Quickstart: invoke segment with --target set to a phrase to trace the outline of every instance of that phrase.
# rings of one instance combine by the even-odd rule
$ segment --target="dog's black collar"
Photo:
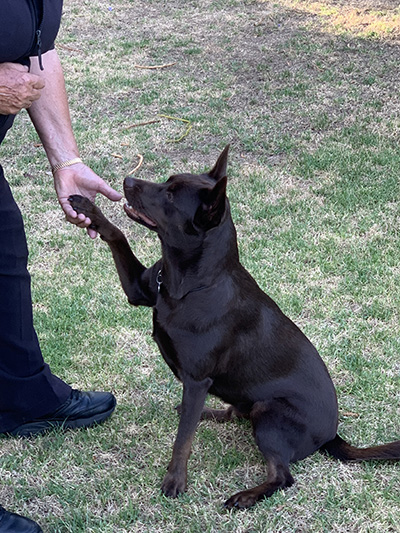
[[[162,278],[162,270],[160,269],[157,274],[156,280],[158,293],[160,292],[162,283],[163,283]]]
[[[157,289],[158,293],[160,293],[162,284],[163,284],[162,273],[162,269],[161,269],[157,272],[156,281],[157,285]],[[206,288],[208,287],[204,285],[190,290],[186,293],[183,295],[185,296],[193,292],[196,292]]]

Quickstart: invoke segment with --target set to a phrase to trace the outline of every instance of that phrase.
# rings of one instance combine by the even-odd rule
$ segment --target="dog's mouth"
[[[156,229],[157,225],[154,221],[147,216],[145,214],[138,211],[128,203],[124,203],[124,209],[129,218],[151,229]]]

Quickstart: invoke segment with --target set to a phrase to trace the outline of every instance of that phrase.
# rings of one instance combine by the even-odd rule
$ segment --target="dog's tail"
[[[376,460],[396,460],[400,459],[400,441],[395,441],[391,443],[365,448],[358,448],[349,444],[338,435],[334,439],[328,442],[321,447],[321,451],[325,451],[333,457],[342,461],[353,461]]]

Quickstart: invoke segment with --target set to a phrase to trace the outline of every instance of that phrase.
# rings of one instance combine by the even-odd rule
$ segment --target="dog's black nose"
[[[133,188],[135,184],[135,178],[130,177],[126,177],[124,181],[124,188]]]

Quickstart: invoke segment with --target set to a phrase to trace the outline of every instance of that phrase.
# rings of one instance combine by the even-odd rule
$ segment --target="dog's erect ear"
[[[195,225],[204,229],[204,230],[208,230],[218,225],[220,222],[225,211],[226,205],[226,195],[227,177],[223,176],[212,189],[204,189],[200,191],[200,195],[202,202],[197,211],[194,220]]]
[[[226,176],[227,172],[227,167],[228,153],[230,145],[227,145],[222,152],[219,157],[215,165],[212,170],[208,173],[209,176],[217,181]]]

